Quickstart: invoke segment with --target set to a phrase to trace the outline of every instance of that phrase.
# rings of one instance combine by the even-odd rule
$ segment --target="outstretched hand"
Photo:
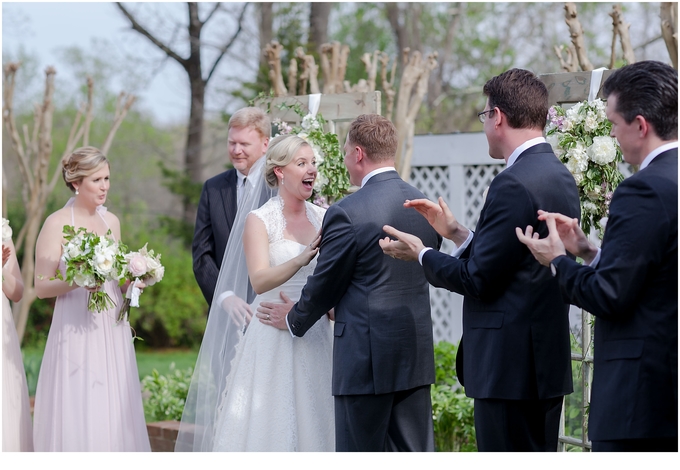
[[[248,303],[236,295],[230,295],[222,301],[222,307],[228,314],[234,323],[240,328],[249,324],[252,318],[252,311]]]
[[[546,238],[540,239],[538,233],[533,233],[533,226],[527,226],[524,233],[520,227],[516,227],[516,234],[520,242],[524,244],[528,247],[535,258],[544,266],[548,266],[552,260],[561,255],[565,255],[566,251],[558,232],[556,225],[555,218],[547,217],[546,222],[549,232]]]
[[[293,307],[294,303],[282,290],[279,295],[283,303],[265,302],[261,302],[257,310],[256,315],[260,322],[283,330],[288,330],[288,327],[286,323],[286,316]]]
[[[438,197],[438,205],[427,199],[406,200],[404,207],[409,208],[413,208],[426,218],[427,222],[443,237],[449,239],[460,246],[467,238],[470,232],[459,223],[442,197]]]
[[[320,230],[314,240],[310,244],[306,246],[302,253],[298,257],[302,267],[308,265],[311,260],[317,255],[319,251],[319,247],[321,240],[321,234]]]
[[[417,261],[419,254],[425,247],[420,239],[414,235],[402,232],[388,225],[384,225],[382,230],[389,235],[383,239],[379,240],[380,247],[382,248],[383,252],[393,258],[408,261]],[[394,240],[390,238],[391,236]]]

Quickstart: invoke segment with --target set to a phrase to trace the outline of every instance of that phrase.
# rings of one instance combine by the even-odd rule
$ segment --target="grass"
[[[174,363],[176,368],[182,370],[195,366],[195,362],[198,354],[198,350],[176,349],[160,349],[156,350],[147,348],[141,349],[140,347],[136,354],[137,363],[140,381],[143,377],[151,374],[153,369],[164,375],[170,371],[171,364]],[[39,372],[44,350],[44,346],[39,347],[30,347],[22,348],[22,352],[29,390],[29,395],[34,396]]]

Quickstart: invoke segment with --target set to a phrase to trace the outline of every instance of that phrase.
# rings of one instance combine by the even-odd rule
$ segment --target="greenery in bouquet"
[[[320,114],[313,115],[305,112],[299,104],[289,105],[281,104],[278,109],[291,109],[303,118],[300,124],[296,126],[291,126],[277,118],[272,122],[278,129],[277,135],[283,135],[292,134],[297,135],[307,141],[312,148],[317,162],[318,173],[312,197],[312,201],[316,204],[325,207],[332,203],[337,201],[346,195],[350,186],[348,173],[344,163],[344,155],[336,134],[324,131],[324,126],[326,122]]]
[[[546,139],[560,159],[567,167],[574,177],[578,187],[581,204],[581,227],[585,234],[589,235],[592,227],[597,229],[601,239],[604,232],[601,219],[608,217],[609,207],[614,190],[624,178],[618,167],[619,163],[623,161],[621,151],[617,141],[610,136],[611,124],[606,117],[604,102],[599,98],[592,101],[581,102],[566,110],[559,106],[552,106],[549,110],[546,131]]]
[[[109,229],[105,236],[100,236],[81,227],[76,231],[73,226],[66,225],[63,229],[64,237],[66,243],[62,245],[62,259],[66,268],[65,278],[59,269],[51,280],[58,279],[66,281],[71,285],[75,282],[78,286],[86,288],[101,288],[108,280],[116,280],[122,283],[124,255],[127,250],[126,246],[114,240]],[[95,292],[90,292],[88,300],[88,310],[95,312],[101,312],[112,308],[116,305],[104,290],[99,289]]]
[[[129,252],[124,255],[124,263],[122,275],[124,279],[131,282],[127,292],[117,320],[119,322],[129,313],[130,306],[139,307],[138,298],[141,292],[135,286],[136,281],[141,281],[147,286],[151,286],[162,280],[165,271],[164,267],[161,263],[161,254],[156,254],[153,250],[149,250],[146,243],[142,248],[135,252]]]

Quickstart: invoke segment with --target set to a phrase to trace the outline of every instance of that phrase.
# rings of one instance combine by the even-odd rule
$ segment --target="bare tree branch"
[[[613,27],[616,31],[619,37],[623,53],[623,57],[627,64],[631,64],[636,61],[631,42],[629,32],[630,24],[625,22],[620,4],[614,4],[610,15],[613,21]]]
[[[188,61],[180,56],[153,35],[140,24],[131,13],[129,13],[125,7],[119,2],[115,2],[118,7],[128,19],[131,23],[132,29],[138,32],[144,36],[169,56],[175,60],[186,69],[188,66]]]
[[[222,48],[220,54],[215,61],[209,73],[205,80],[205,84],[208,82],[215,71],[219,63],[226,53],[232,46],[234,42],[242,30],[245,13],[249,5],[249,2],[246,2],[240,14],[237,23],[238,27],[228,42]]]
[[[575,2],[567,2],[564,7],[565,11],[565,20],[569,28],[572,41],[575,48],[577,59],[583,71],[588,71],[593,70],[593,66],[587,56],[587,52],[584,39],[584,34],[578,15]]]
[[[662,34],[674,68],[678,70],[678,46],[677,23],[677,16],[678,2],[662,2],[660,8],[661,26]]]
[[[205,24],[209,22],[209,21],[216,11],[218,11],[221,7],[221,2],[217,2],[214,7],[210,12],[206,18],[202,23],[203,24]]]

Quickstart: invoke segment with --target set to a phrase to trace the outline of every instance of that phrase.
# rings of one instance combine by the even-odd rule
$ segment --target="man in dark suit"
[[[233,168],[208,179],[203,187],[198,208],[192,247],[194,275],[208,305],[212,304],[216,284],[222,261],[237,211],[239,197],[246,189],[247,183],[254,187],[256,178],[263,178],[262,174],[249,174],[254,164],[266,154],[271,130],[269,118],[263,110],[253,107],[246,107],[233,114],[228,123],[228,155]],[[217,303],[227,302],[236,303],[229,309],[248,319],[253,315],[245,300],[227,293],[221,293]],[[266,185],[256,185],[263,188],[260,198],[260,206],[273,195]]]
[[[490,157],[507,161],[507,167],[492,181],[474,233],[459,224],[441,197],[438,205],[428,200],[407,201],[404,205],[420,211],[441,235],[454,241],[458,248],[451,256],[425,247],[417,237],[386,226],[384,231],[398,240],[382,239],[381,245],[386,253],[405,260],[420,260],[427,279],[433,286],[446,288],[463,295],[463,337],[457,360],[459,377],[464,376],[465,393],[474,399],[475,423],[477,443],[479,451],[557,451],[560,414],[564,395],[572,392],[568,314],[569,305],[561,299],[558,285],[551,275],[509,231],[518,225],[532,224],[537,233],[548,233],[545,224],[537,221],[535,215],[538,208],[551,207],[577,217],[581,216],[576,182],[542,137],[548,109],[548,91],[538,77],[526,70],[512,69],[488,81],[483,90],[487,98],[485,110],[479,113],[489,145]]]
[[[420,266],[395,260],[384,255],[378,244],[384,224],[389,224],[416,232],[428,246],[438,249],[442,239],[418,214],[403,207],[404,198],[422,198],[423,194],[402,180],[394,167],[397,140],[396,129],[390,121],[380,115],[361,115],[351,124],[344,150],[351,183],[362,188],[329,207],[323,222],[321,242],[317,267],[302,291],[299,302],[288,312],[291,305],[262,304],[257,315],[263,323],[290,330],[294,336],[303,336],[308,329],[331,309],[335,309],[332,393],[335,397],[336,451],[434,451],[434,441],[430,387],[435,380],[433,338],[429,291]]]
[[[539,218],[547,222],[550,234],[544,239],[535,238],[531,229],[516,229],[519,239],[528,246],[541,263],[551,267],[564,295],[569,301],[596,316],[594,344],[594,370],[588,433],[595,451],[678,451],[678,253],[677,249],[678,153],[678,72],[667,65],[653,61],[643,61],[626,66],[612,73],[603,86],[603,92],[607,99],[606,114],[612,125],[612,134],[619,142],[625,161],[640,168],[638,172],[620,184],[613,194],[601,251],[587,240],[576,221],[561,214],[541,212]],[[565,255],[567,251],[583,258],[585,265],[580,265]]]

